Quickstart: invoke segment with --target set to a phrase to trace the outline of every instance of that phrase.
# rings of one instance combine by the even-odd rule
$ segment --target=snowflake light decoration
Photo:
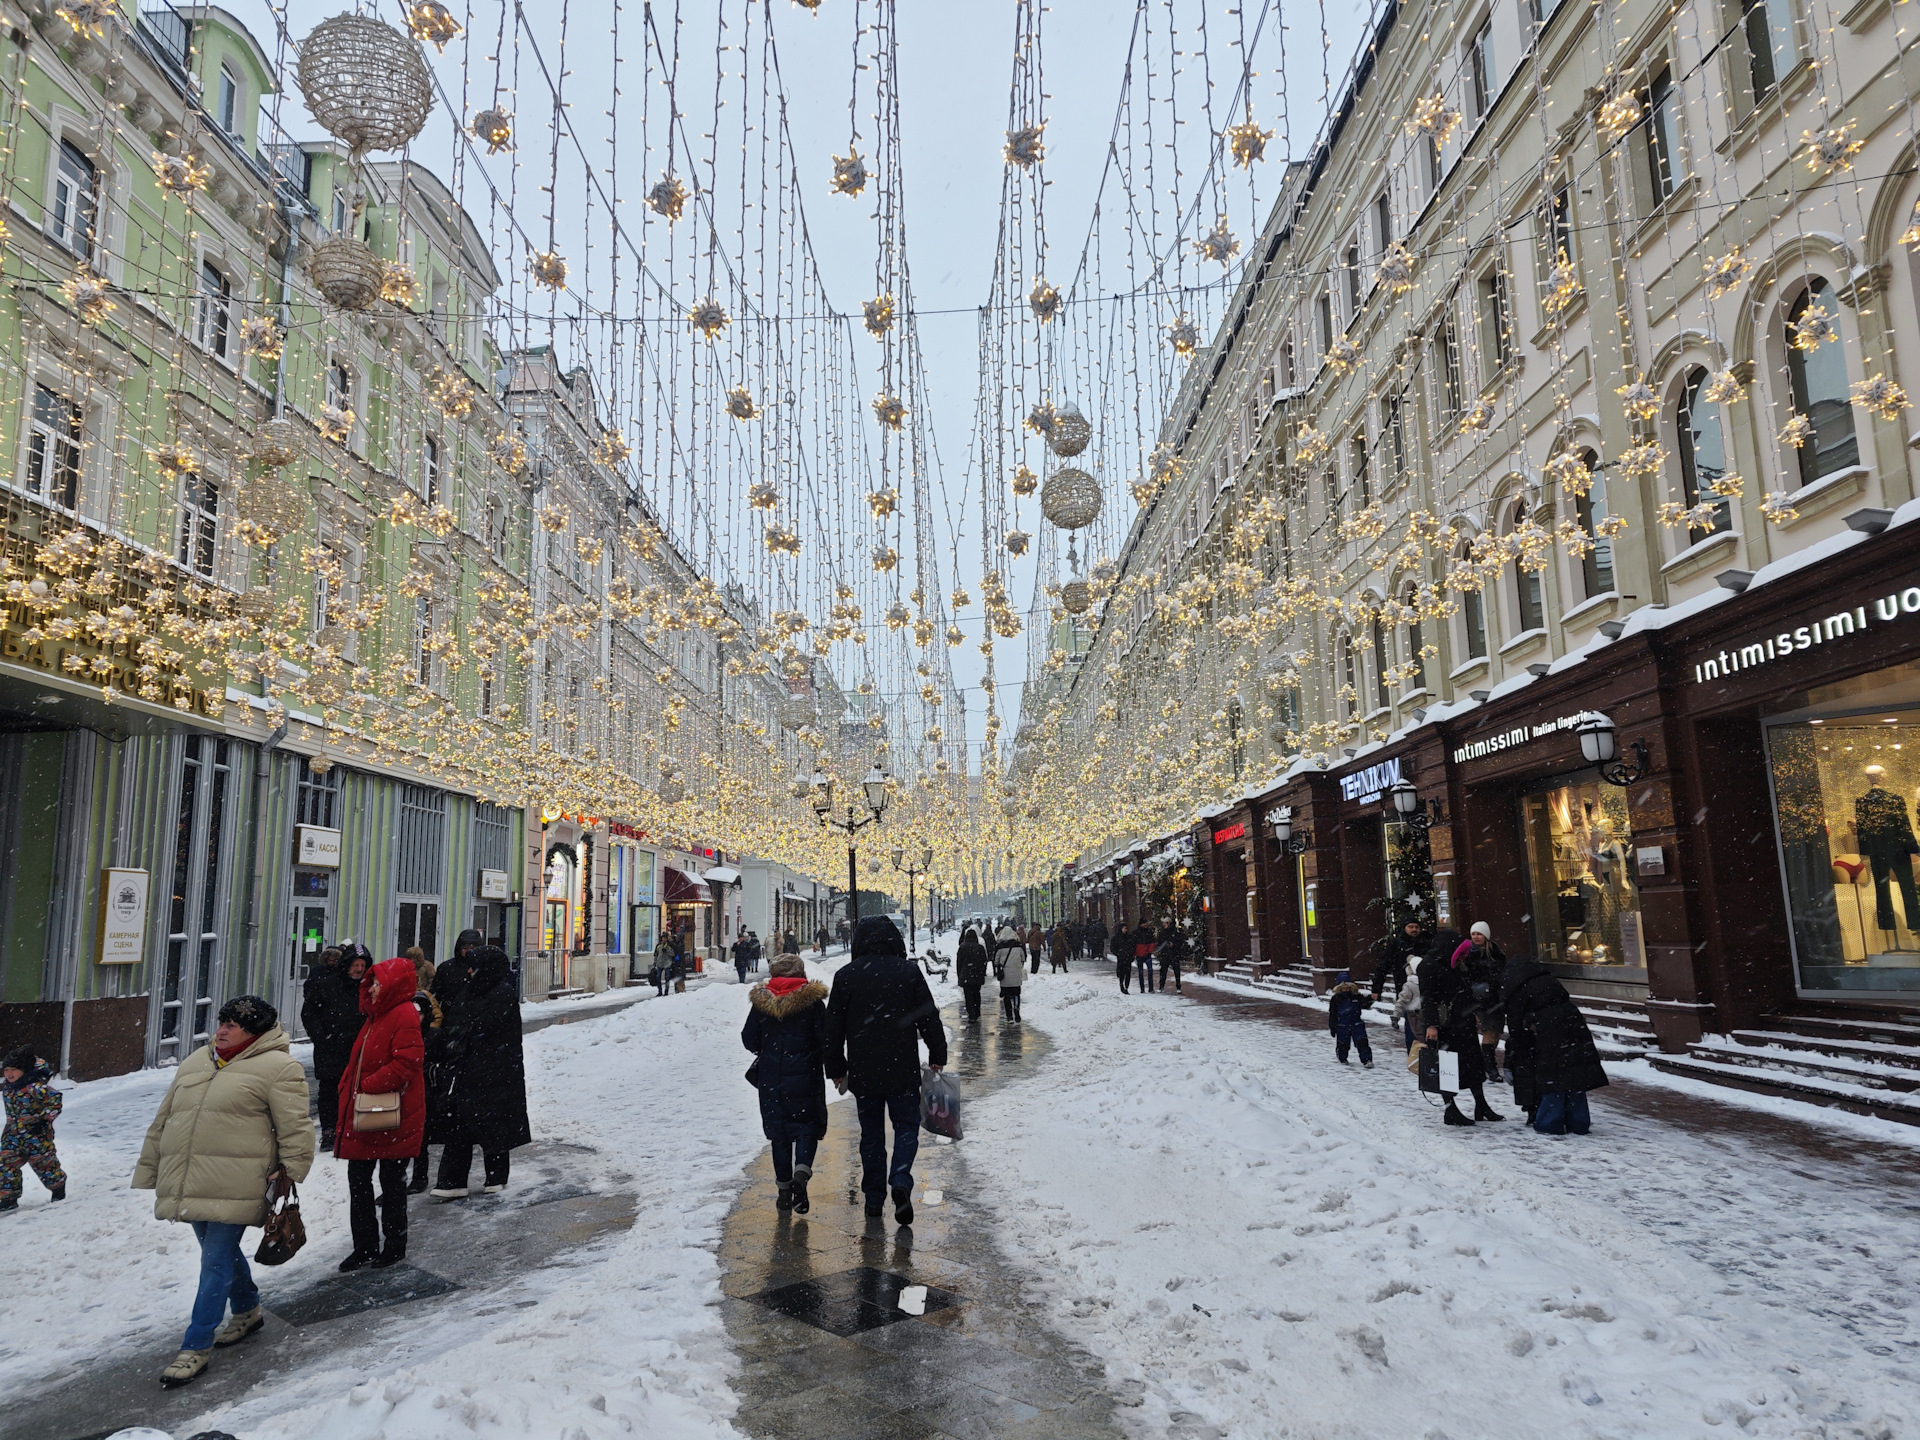
[[[283,351],[285,334],[273,317],[257,316],[244,319],[239,328],[239,335],[244,353],[265,361],[275,361]]]
[[[1303,422],[1295,433],[1295,456],[1298,463],[1308,465],[1329,453],[1332,441],[1309,422]]]
[[[881,392],[871,400],[871,408],[877,420],[887,429],[897,432],[902,430],[908,411],[903,401],[891,392]]]
[[[211,167],[200,162],[190,154],[171,155],[156,150],[151,153],[151,165],[156,179],[162,189],[175,196],[185,196],[204,189],[212,173]]]
[[[196,472],[199,467],[199,455],[190,445],[176,441],[152,449],[147,452],[148,457],[169,481],[177,480],[183,475]]]
[[[1195,354],[1200,342],[1200,332],[1194,321],[1183,313],[1177,320],[1166,327],[1167,339],[1176,354],[1186,358]]]
[[[693,328],[711,343],[730,326],[730,315],[720,303],[710,297],[695,303],[688,311],[688,319]]]
[[[801,551],[801,543],[797,532],[792,528],[776,525],[769,525],[764,532],[763,540],[766,548],[770,553],[789,556],[798,556]]]
[[[419,298],[420,288],[411,268],[402,262],[392,261],[381,261],[380,298],[398,307],[411,309]]]
[[[870,511],[876,519],[884,519],[895,514],[898,507],[899,491],[895,488],[889,487],[869,492],[867,496]]]
[[[1775,491],[1766,495],[1759,504],[1763,518],[1769,523],[1777,527],[1786,525],[1799,518],[1799,512],[1791,503],[1787,493],[1782,491]]]
[[[317,427],[323,438],[334,443],[345,443],[353,430],[357,417],[351,408],[323,404],[319,407]]]
[[[518,435],[503,431],[496,434],[490,442],[488,448],[489,454],[496,464],[510,475],[518,476],[526,469],[528,461],[527,448]]]
[[[65,301],[76,313],[84,325],[97,326],[116,308],[108,281],[82,268],[61,284],[60,291]]]
[[[872,553],[872,567],[877,572],[890,572],[897,567],[899,558],[897,550],[889,545],[876,547]]]
[[[884,293],[862,303],[864,329],[876,339],[884,337],[894,326],[896,315],[895,297],[890,293]]]
[[[1183,470],[1183,464],[1176,445],[1171,442],[1160,442],[1150,454],[1148,465],[1150,475],[1157,481],[1168,481],[1177,477]]]
[[[778,509],[780,498],[778,488],[770,482],[764,481],[751,486],[746,494],[750,508],[772,513]]]
[[[1343,334],[1336,337],[1326,353],[1325,361],[1329,369],[1337,376],[1343,376],[1353,372],[1361,364],[1362,353],[1357,344]]]
[[[1707,488],[1711,494],[1720,499],[1739,499],[1744,493],[1745,486],[1743,477],[1736,472],[1727,472],[1709,481]]]
[[[1036,280],[1028,296],[1029,306],[1035,317],[1042,323],[1048,323],[1059,314],[1063,304],[1063,297],[1057,288],[1042,278]]]
[[[1228,218],[1223,215],[1217,218],[1214,228],[1194,243],[1196,249],[1203,258],[1215,261],[1225,266],[1239,253],[1240,243],[1230,229]]]
[[[498,154],[512,147],[513,129],[511,113],[498,108],[491,108],[477,113],[471,122],[470,131],[473,136],[487,145],[489,155]]]
[[[1379,280],[1395,296],[1403,295],[1412,289],[1417,260],[1402,242],[1396,242],[1388,247],[1380,262],[1378,273]]]
[[[1550,319],[1558,319],[1564,316],[1581,292],[1579,277],[1566,252],[1563,248],[1557,255],[1549,271],[1542,301],[1543,308]]]
[[[687,187],[675,174],[667,173],[646,192],[645,202],[649,209],[672,222],[681,218],[689,195]]]
[[[1029,533],[1017,529],[1008,531],[1005,536],[1005,544],[1009,553],[1017,556],[1024,555],[1029,547],[1031,537]]]
[[[1628,448],[1619,462],[1624,473],[1633,478],[1644,478],[1658,473],[1665,464],[1667,453],[1657,442],[1648,442]]]
[[[530,262],[530,269],[534,279],[540,284],[557,291],[565,287],[568,274],[568,262],[557,252],[536,252]]]
[[[736,420],[746,422],[758,418],[760,411],[751,392],[745,385],[731,388],[727,393],[725,405],[728,414]]]
[[[870,176],[856,148],[844,157],[834,156],[831,186],[833,193],[857,198],[863,191]]]
[[[1050,437],[1058,425],[1058,413],[1052,403],[1042,400],[1031,407],[1023,423],[1024,428],[1031,433],[1043,439]]]
[[[1225,135],[1232,158],[1241,168],[1251,169],[1252,164],[1263,160],[1267,143],[1272,139],[1275,132],[1271,130],[1262,130],[1250,115],[1241,122],[1228,127]]]
[[[96,39],[104,38],[107,22],[120,12],[115,0],[68,0],[65,4],[55,8],[54,14],[66,22],[75,35],[85,33]]]
[[[1811,351],[1826,343],[1837,341],[1839,337],[1836,328],[1823,306],[1809,305],[1798,320],[1789,327],[1788,339],[1793,348],[1803,351]]]
[[[1032,469],[1023,464],[1016,468],[1010,485],[1015,496],[1024,498],[1035,493],[1038,487],[1038,478]]]
[[[1641,119],[1643,111],[1638,99],[1631,91],[1624,91],[1603,102],[1596,115],[1596,125],[1608,144],[1616,143]]]
[[[1436,92],[1418,100],[1406,125],[1408,135],[1423,134],[1431,138],[1436,146],[1444,146],[1463,119],[1461,112],[1448,106],[1443,94]]]
[[[1043,123],[1023,127],[1007,133],[1003,152],[1005,163],[1027,170],[1044,161],[1045,150],[1042,138],[1045,127]]]
[[[609,430],[602,435],[595,449],[595,459],[601,465],[609,469],[617,469],[624,465],[633,452],[631,446],[622,432],[617,430]]]
[[[911,622],[912,616],[911,611],[903,602],[894,601],[885,613],[885,623],[890,630],[897,631],[905,629]]]
[[[1702,393],[1704,398],[1710,403],[1721,405],[1732,403],[1744,398],[1744,388],[1735,372],[1730,367],[1712,374]]]
[[[1621,397],[1624,410],[1633,419],[1643,421],[1650,420],[1659,412],[1659,396],[1643,378],[1616,389],[1615,393]]]
[[[1559,485],[1566,494],[1583,497],[1591,492],[1593,478],[1592,473],[1577,452],[1570,450],[1563,450],[1551,458],[1543,468],[1544,477],[1551,483]]]
[[[1853,384],[1848,395],[1851,403],[1868,410],[1882,420],[1893,421],[1908,405],[1908,397],[1903,388],[1883,375],[1875,375],[1869,379]]]
[[[1801,413],[1794,413],[1782,427],[1778,434],[1778,442],[1784,447],[1797,449],[1803,446],[1815,433],[1813,424],[1809,417]]]
[[[1705,287],[1710,298],[1718,299],[1736,289],[1752,271],[1753,266],[1737,245],[1708,263],[1705,273]]]
[[[1809,169],[1817,174],[1824,171],[1851,170],[1853,158],[1863,147],[1863,142],[1853,139],[1852,134],[1856,122],[1850,121],[1843,126],[1826,128],[1818,131],[1806,130],[1802,135]]]

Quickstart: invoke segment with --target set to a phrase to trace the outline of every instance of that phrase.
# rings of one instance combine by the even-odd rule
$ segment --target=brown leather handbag
[[[274,1172],[268,1183],[269,1212],[254,1260],[261,1265],[274,1266],[286,1263],[305,1245],[306,1237],[296,1186],[283,1170]]]

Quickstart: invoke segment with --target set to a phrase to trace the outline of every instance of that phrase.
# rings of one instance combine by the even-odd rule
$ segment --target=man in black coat
[[[363,1020],[359,1007],[359,985],[347,977],[346,968],[363,949],[348,941],[345,946],[324,949],[304,985],[300,1021],[313,1045],[313,1063],[322,1148],[331,1150],[335,1138],[339,1085]]]
[[[507,1186],[511,1149],[531,1143],[525,1088],[525,1072],[519,999],[507,955],[499,947],[483,946],[471,954],[472,968],[460,1022],[445,1042],[446,1063],[451,1074],[450,1093],[453,1132],[443,1151],[434,1198],[452,1199],[466,1196],[473,1149],[478,1144],[484,1156],[486,1193],[498,1193]]]
[[[451,957],[435,970],[429,991],[441,1008],[443,1031],[450,1033],[458,1027],[474,967],[474,953],[486,944],[483,934],[477,929],[469,928],[460,932],[456,939]]]
[[[834,979],[827,1014],[827,1073],[842,1090],[854,1093],[861,1130],[862,1185],[867,1216],[879,1216],[890,1186],[898,1224],[912,1224],[912,1163],[917,1154],[920,1123],[920,1071],[918,1039],[926,1043],[929,1068],[939,1072],[947,1062],[947,1046],[939,1014],[923,973],[906,958],[905,942],[894,922],[882,915],[862,918],[853,936],[851,961]],[[885,1121],[891,1119],[894,1139],[891,1168],[887,1163]]]
[[[1374,1001],[1380,1000],[1388,978],[1393,980],[1396,997],[1406,985],[1410,969],[1423,957],[1429,938],[1419,920],[1407,920],[1401,934],[1389,936],[1375,946],[1378,959],[1371,980],[1371,996]]]

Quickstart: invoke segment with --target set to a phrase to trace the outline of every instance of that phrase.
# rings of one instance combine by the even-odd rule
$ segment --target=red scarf
[[[252,1045],[259,1037],[248,1035],[232,1047],[223,1047],[215,1043],[214,1048],[219,1065],[223,1067],[237,1057]]]
[[[768,989],[776,998],[782,998],[809,983],[805,977],[777,976],[768,980]]]

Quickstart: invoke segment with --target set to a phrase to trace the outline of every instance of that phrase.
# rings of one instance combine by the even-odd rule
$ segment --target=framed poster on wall
[[[107,868],[101,872],[96,939],[96,963],[103,965],[139,964],[143,958],[149,895],[149,873],[142,869]]]

